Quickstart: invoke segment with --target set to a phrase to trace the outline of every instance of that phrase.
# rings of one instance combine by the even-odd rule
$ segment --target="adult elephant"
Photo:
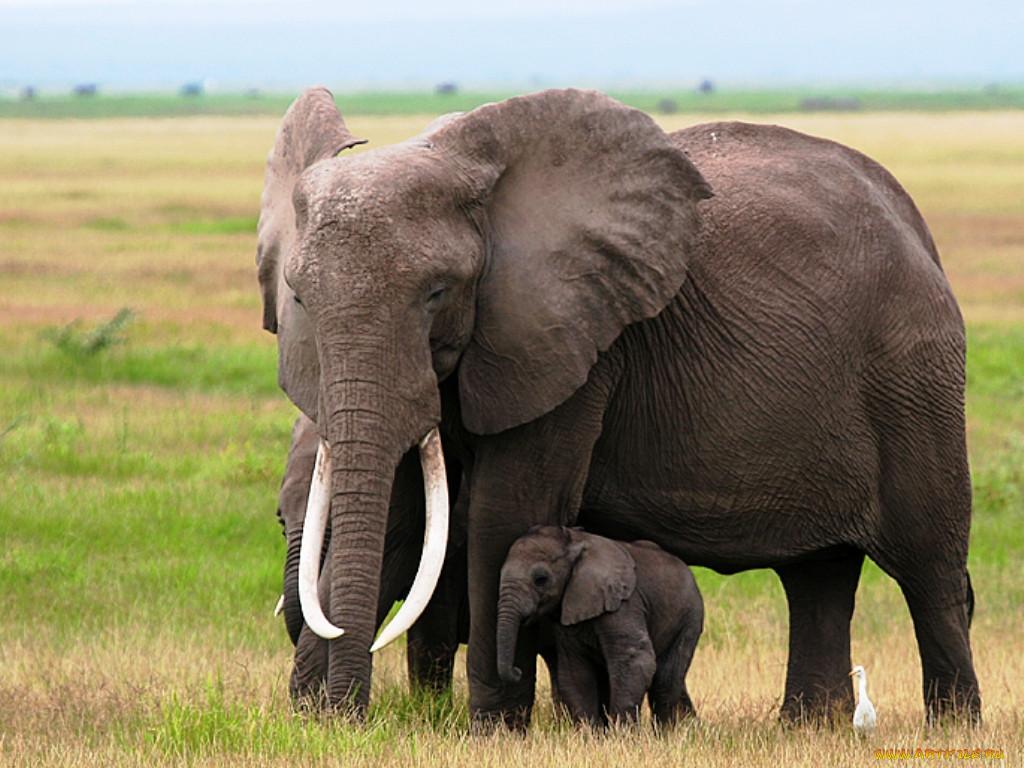
[[[619,538],[648,538],[690,563],[728,572],[768,566],[780,574],[790,606],[790,649],[783,711],[788,717],[850,706],[849,623],[865,553],[900,583],[910,608],[921,654],[925,704],[931,716],[956,708],[978,715],[981,703],[967,634],[973,600],[966,569],[971,500],[965,445],[963,323],[926,226],[910,198],[884,169],[852,149],[776,127],[719,122],[667,135],[647,116],[595,92],[550,91],[480,107],[401,145],[336,158],[343,122],[328,91],[312,88],[289,109],[270,155],[261,223],[260,274],[283,273],[292,308],[312,332],[303,357],[282,349],[278,372],[289,397],[319,425],[323,464],[316,508],[330,507],[332,580],[325,604],[331,621],[346,631],[329,644],[329,705],[363,711],[368,700],[374,621],[392,480],[406,451],[439,428],[469,482],[468,534],[471,631],[467,658],[471,711],[477,719],[525,723],[532,705],[535,667],[531,638],[520,638],[515,663],[524,672],[518,684],[502,684],[495,661],[495,608],[500,568],[511,543],[532,525],[583,522],[595,532]]]
[[[286,541],[283,592],[279,607],[295,652],[289,687],[296,700],[317,699],[328,677],[328,641],[313,632],[304,621],[299,594],[300,551],[309,492],[319,441],[316,424],[301,413],[295,421],[278,499],[277,513]],[[407,632],[407,667],[411,686],[438,694],[451,688],[457,646],[468,639],[468,594],[466,580],[465,510],[456,501],[449,531],[447,553],[437,588],[422,614]],[[392,491],[381,571],[381,585],[377,603],[376,626],[381,625],[396,601],[406,595],[414,579],[424,534],[424,509],[415,455],[404,459]],[[330,567],[323,571],[325,547],[317,563],[318,586],[330,584]],[[458,489],[454,482],[450,494],[457,497]],[[324,539],[329,543],[329,528]]]

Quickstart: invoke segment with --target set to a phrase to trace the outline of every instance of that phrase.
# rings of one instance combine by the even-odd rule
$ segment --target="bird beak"
[[[856,671],[851,670],[848,674],[848,676],[854,676],[855,672]]]

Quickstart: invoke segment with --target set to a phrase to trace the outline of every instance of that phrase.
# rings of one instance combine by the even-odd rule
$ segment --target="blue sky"
[[[1019,0],[684,0],[522,0],[488,3],[481,0],[338,0],[0,0],[0,90],[33,86],[57,89],[88,81],[110,90],[176,88],[185,82],[205,80],[227,90],[251,88],[290,89],[321,82],[339,91],[386,87],[427,87],[443,80],[470,86],[558,86],[691,85],[705,78],[733,84],[818,84],[822,83],[940,85],[1024,82],[1024,3]]]

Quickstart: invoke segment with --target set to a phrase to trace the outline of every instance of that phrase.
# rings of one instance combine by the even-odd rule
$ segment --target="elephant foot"
[[[475,736],[488,737],[502,731],[523,735],[528,732],[532,714],[532,707],[519,707],[514,709],[488,712],[476,711],[471,712],[471,733]]]
[[[678,723],[697,719],[697,712],[688,694],[684,694],[677,704],[652,703],[652,713],[654,721],[658,728],[672,728]]]
[[[407,663],[408,678],[412,689],[435,696],[441,696],[451,691],[454,674],[455,658],[457,646],[444,647],[439,650],[426,646],[420,641],[414,641],[411,631],[408,640]]]
[[[318,716],[326,712],[329,706],[327,693],[324,683],[321,681],[314,685],[297,685],[293,677],[289,687],[289,693],[293,710],[298,714],[314,716]]]
[[[797,726],[807,726],[816,728],[831,727],[843,727],[851,721],[854,709],[852,697],[838,690],[832,696],[825,693],[821,695],[787,694],[781,708],[779,718],[783,724]]]
[[[927,704],[927,725],[938,726],[950,724],[966,724],[972,727],[978,727],[982,724],[981,701],[980,692],[976,684],[970,685],[959,685],[955,683],[943,694],[938,694],[936,685],[929,686],[924,693]]]
[[[325,678],[319,677],[312,678],[302,677],[294,668],[288,685],[293,709],[298,713],[312,716],[342,719],[361,724],[366,721],[368,702],[365,697],[347,696],[332,696]]]
[[[332,701],[325,687],[321,686],[317,689],[310,689],[303,691],[292,690],[292,706],[294,711],[299,714],[316,718],[344,720],[354,725],[364,725],[367,718],[367,707],[364,703],[350,700]]]

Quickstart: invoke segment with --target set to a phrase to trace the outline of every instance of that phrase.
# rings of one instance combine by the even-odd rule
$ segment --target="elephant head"
[[[618,610],[636,589],[636,562],[625,546],[615,541],[586,533],[581,530],[555,526],[536,526],[513,544],[501,571],[498,607],[497,640],[497,665],[499,674],[505,682],[517,682],[522,673],[513,665],[519,626],[531,623],[539,617],[559,614],[558,621],[566,627]]]
[[[293,401],[316,422],[325,447],[319,475],[325,484],[311,493],[311,506],[329,503],[331,524],[329,614],[346,632],[331,643],[328,701],[362,710],[368,700],[373,630],[389,492],[396,464],[406,451],[434,432],[442,417],[439,384],[452,377],[459,397],[454,420],[472,434],[490,435],[536,419],[565,401],[586,381],[592,364],[628,324],[657,315],[680,288],[697,230],[697,202],[711,194],[700,173],[648,116],[595,92],[550,91],[493,104],[440,122],[413,141],[343,157],[333,157],[340,135],[344,126],[326,90],[304,93],[289,111],[270,157],[302,158],[269,166],[261,220],[261,259],[272,258],[263,238],[274,212],[294,204],[294,236],[276,241],[287,291],[275,280],[280,382]],[[308,328],[301,342],[282,337],[285,309],[296,327]],[[278,273],[260,264],[264,284]]]
[[[329,91],[315,87],[303,93],[286,113],[267,159],[259,222],[256,262],[263,307],[263,329],[277,335],[279,384],[302,411],[316,422],[317,389],[319,374],[313,330],[306,316],[295,302],[295,295],[283,278],[284,262],[296,240],[295,213],[291,191],[304,169],[320,160],[334,156],[343,150],[367,141],[353,136],[347,129]]]

